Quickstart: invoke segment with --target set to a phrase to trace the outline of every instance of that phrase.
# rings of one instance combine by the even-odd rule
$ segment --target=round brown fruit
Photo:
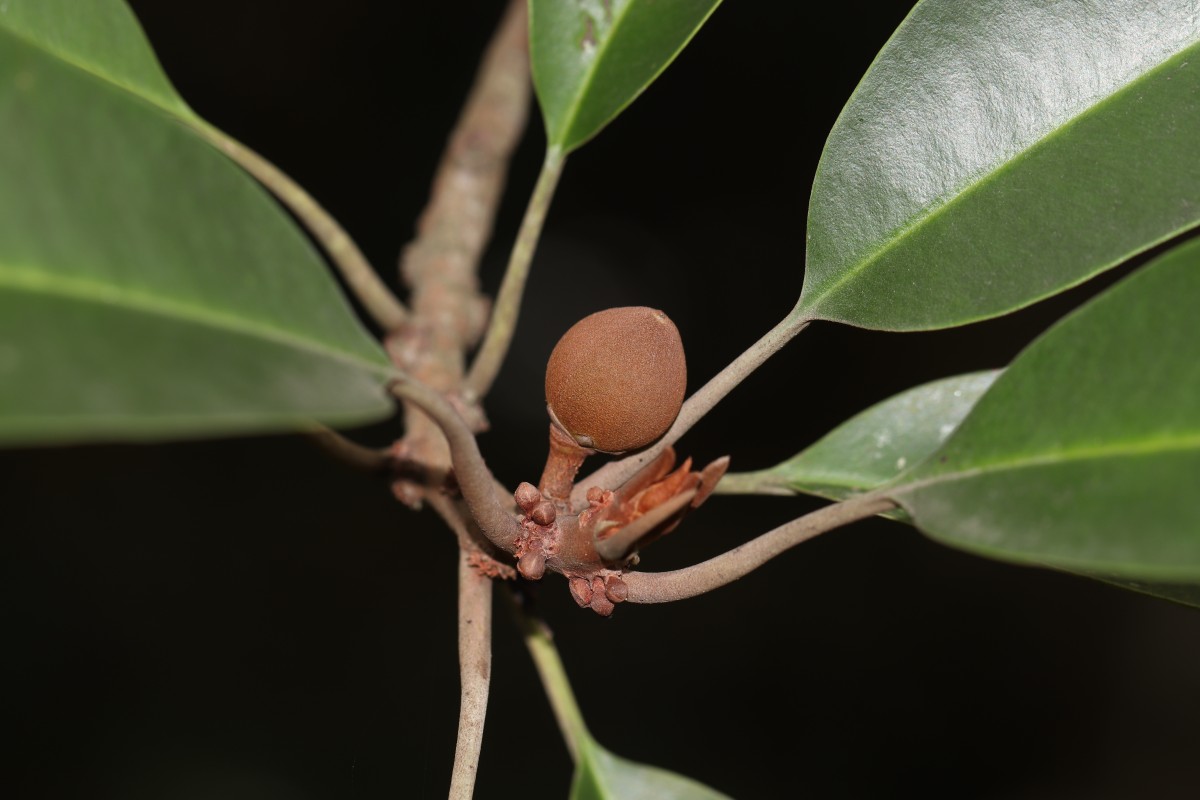
[[[686,362],[677,326],[661,311],[646,307],[619,307],[591,314],[573,325],[555,346],[547,367],[545,387],[547,401],[552,417],[581,445],[610,453],[642,448],[663,436],[679,413],[686,388]]]

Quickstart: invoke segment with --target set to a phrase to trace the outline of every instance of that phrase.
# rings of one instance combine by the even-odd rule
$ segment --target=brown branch
[[[412,381],[400,381],[392,385],[392,391],[399,398],[417,407],[437,426],[444,437],[457,482],[472,517],[492,543],[511,553],[522,530],[509,508],[499,498],[495,488],[495,481],[480,452],[474,435],[453,407],[439,393],[420,383]]]
[[[527,14],[525,0],[512,0],[484,56],[474,84],[451,136],[433,181],[429,202],[418,223],[416,239],[404,250],[401,273],[411,292],[413,322],[387,341],[394,361],[413,378],[446,395],[461,394],[466,351],[477,342],[487,319],[487,299],[479,292],[477,273],[479,261],[492,232],[495,211],[505,184],[508,162],[527,121],[531,92],[527,46]],[[435,469],[449,466],[449,452],[436,423],[411,406],[406,406],[406,433],[401,449],[404,456]],[[472,422],[475,428],[483,428],[481,416]]]
[[[491,629],[493,592],[491,579],[479,573],[471,562],[468,550],[461,550],[459,561],[459,605],[458,614],[460,679],[461,691],[459,724],[454,764],[449,793],[450,800],[470,800],[473,794],[486,715],[491,669]]]
[[[504,553],[490,542],[470,517],[470,512],[463,501],[438,492],[428,491],[425,495],[426,501],[455,535],[460,549],[467,553],[477,571],[491,578],[515,579],[517,572],[504,557]],[[498,486],[497,497],[500,502],[511,500],[511,496],[504,487]]]
[[[482,543],[476,540],[469,525],[453,499],[447,495],[429,491],[426,496],[427,502],[450,529],[454,533],[460,549],[465,553],[481,549]]]
[[[749,542],[702,563],[680,570],[658,573],[631,572],[621,576],[628,588],[628,601],[639,603],[666,603],[697,596],[737,580],[783,552],[822,533],[895,508],[895,502],[879,494],[870,493],[824,507],[777,528]]]
[[[621,577],[628,590],[627,600],[636,603],[666,603],[697,596],[737,580],[787,550],[822,533],[896,508],[897,504],[880,492],[872,492],[824,507],[777,528],[749,542],[700,564],[680,570],[660,573],[626,572]],[[494,482],[479,452],[474,436],[458,416],[453,407],[436,393],[418,384],[397,383],[392,388],[397,395],[420,405],[443,429],[449,441],[459,484],[471,515],[490,542],[511,553],[523,529],[497,492]],[[562,572],[564,566],[555,559],[548,559],[545,565]]]
[[[259,181],[290,209],[320,244],[351,290],[374,320],[386,331],[392,331],[408,320],[408,311],[381,279],[351,238],[330,214],[286,174],[260,155],[221,131],[203,122],[195,122],[192,126],[215,146]]]

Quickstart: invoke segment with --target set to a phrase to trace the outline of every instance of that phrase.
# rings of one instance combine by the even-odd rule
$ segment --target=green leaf
[[[196,128],[204,126],[173,93],[127,7],[114,0],[7,0],[0,5],[0,441],[25,443],[146,438],[288,428],[307,425],[315,418],[336,424],[365,421],[391,412],[381,385],[392,370],[387,357],[356,320],[322,261],[290,219],[257,184],[204,140]]]
[[[930,456],[949,437],[1002,372],[995,370],[950,377],[904,391],[858,414],[791,459],[764,471],[728,474],[716,488],[721,493],[787,494],[806,493],[839,501],[879,487]],[[1145,594],[1200,608],[1200,585],[1157,583],[1098,574],[1083,570],[1077,574]],[[883,515],[902,522],[913,523],[906,511],[899,510]]]
[[[998,558],[1042,564],[1120,579],[1189,583],[1200,579],[1200,506],[1193,498],[1200,472],[1200,338],[1195,331],[1194,304],[1200,293],[1200,239],[1169,252],[1067,317],[1028,347],[1000,377],[941,448],[929,458],[898,478],[890,492],[922,530],[937,539]]]
[[[132,12],[123,0],[87,0],[86,5],[74,0],[7,0],[0,5],[0,26],[38,48],[182,117],[196,118],[169,82]]]
[[[955,0],[923,0],[880,52],[835,124],[817,170],[810,202],[806,277],[798,311],[804,318],[833,320],[875,329],[912,330],[948,327],[1006,313],[1072,286],[1200,222],[1200,18],[1193,0],[1160,0],[1150,3],[1031,3],[1025,0],[966,3]]]
[[[589,737],[582,744],[582,751],[572,784],[570,800],[728,800],[726,796],[686,777],[658,768],[623,759],[610,753]]]
[[[806,493],[837,500],[872,489],[889,481],[936,450],[957,426],[998,375],[1000,371],[985,371],[938,380],[900,393],[856,415],[789,460],[763,471],[728,475],[718,486],[718,491],[729,493]]]
[[[530,0],[530,47],[534,82],[545,122],[549,147],[567,153],[585,143],[629,105],[675,58],[719,4],[721,0]]]

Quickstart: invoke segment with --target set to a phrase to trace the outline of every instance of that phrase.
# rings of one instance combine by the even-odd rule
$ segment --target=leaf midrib
[[[935,485],[954,482],[999,473],[1031,468],[1098,460],[1144,457],[1150,455],[1200,450],[1200,431],[1181,436],[1122,442],[1102,446],[1084,447],[993,462],[962,470],[933,476],[908,483],[900,483],[903,474],[880,488],[891,496],[905,494]],[[921,464],[913,469],[920,469]]]
[[[610,797],[614,796],[611,786],[607,780],[603,770],[599,769],[595,757],[595,749],[589,749],[589,756],[587,756],[589,763],[591,776],[597,788],[601,791],[603,796]]]
[[[362,358],[348,351],[336,349],[284,329],[251,322],[248,318],[226,314],[153,294],[134,291],[89,280],[0,265],[0,288],[51,295],[127,309],[273,342],[339,362],[353,365],[383,376],[393,375],[394,371],[385,366]],[[177,108],[165,105],[156,98],[86,62],[79,61],[63,51],[5,26],[0,26],[0,34],[8,36],[95,79],[99,80],[197,130],[198,119],[178,94],[172,94],[181,105]]]
[[[9,27],[0,25],[0,32],[26,44],[31,48],[119,89],[148,104],[169,114],[193,127],[198,118],[171,84],[169,78],[158,63],[154,62],[178,106],[174,107],[166,105],[157,98],[140,90],[136,85],[127,83],[89,62],[80,61],[61,49],[55,48],[43,41],[29,36]]]
[[[988,185],[1035,150],[1050,142],[1085,117],[1099,112],[1138,85],[1150,79],[1181,56],[1194,54],[1200,57],[1200,41],[1195,41],[1165,58],[1154,67],[1138,74],[1129,81],[1115,88],[1102,100],[1067,118],[1044,134],[959,189],[946,201],[930,207],[916,216],[911,221],[888,236],[880,245],[867,254],[812,300],[806,301],[802,294],[798,307],[813,312],[843,285],[874,265],[882,256],[905,242],[909,235],[955,207],[959,203]]]
[[[588,90],[593,83],[598,66],[627,16],[631,7],[640,0],[628,0],[617,14],[613,16],[613,21],[603,42],[597,43],[595,54],[590,64],[584,72],[584,80],[580,82],[578,91],[575,93],[564,117],[564,123],[555,139],[553,146],[567,150],[566,140],[575,123],[582,105],[582,99],[588,94]]]
[[[76,277],[67,277],[28,269],[0,266],[0,290],[20,291],[105,306],[157,316],[182,324],[190,324],[268,341],[337,362],[348,364],[384,377],[396,375],[392,368],[362,358],[352,352],[331,348],[322,343],[287,330],[256,322],[242,316],[236,316],[154,294],[137,291]]]
[[[804,491],[808,488],[846,489],[852,491],[868,491],[878,486],[886,485],[888,479],[866,485],[861,481],[849,480],[855,476],[849,473],[840,474],[807,472],[799,479],[789,477],[781,479],[777,485],[794,490]]]

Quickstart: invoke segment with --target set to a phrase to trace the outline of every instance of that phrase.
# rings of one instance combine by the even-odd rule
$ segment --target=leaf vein
[[[320,342],[281,328],[154,294],[107,285],[92,280],[72,278],[8,266],[0,268],[0,289],[61,297],[83,302],[90,302],[163,317],[185,323],[213,328],[281,344],[291,348],[312,353],[331,360],[356,366],[381,376],[395,376],[395,371],[388,367],[365,360],[350,352],[330,347]]]

